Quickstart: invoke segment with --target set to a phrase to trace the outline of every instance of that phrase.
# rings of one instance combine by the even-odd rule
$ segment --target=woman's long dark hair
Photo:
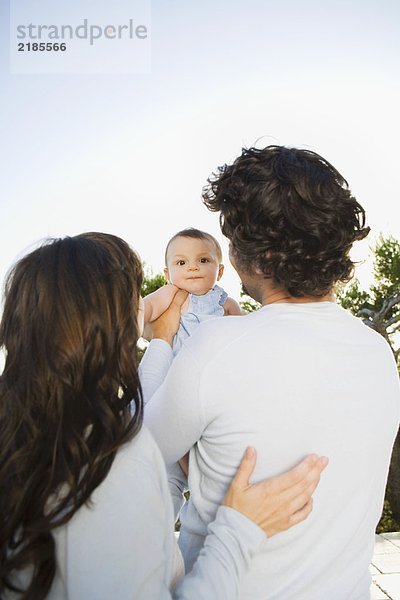
[[[78,508],[88,501],[93,491],[106,477],[119,447],[139,431],[143,419],[141,392],[137,372],[136,345],[139,335],[137,321],[139,294],[143,276],[140,260],[123,240],[109,234],[87,233],[74,237],[51,241],[26,256],[15,265],[6,281],[4,310],[0,328],[0,344],[6,352],[5,368],[0,383],[0,597],[8,590],[20,591],[24,600],[39,600],[46,597],[53,581],[56,565],[52,529],[69,521]],[[20,571],[31,573],[27,589],[20,590],[15,582]]]

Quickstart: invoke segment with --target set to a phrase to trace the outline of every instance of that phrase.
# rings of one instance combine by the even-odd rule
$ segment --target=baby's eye
[[[208,263],[209,261],[209,259],[207,258],[201,258],[200,261],[202,263]]]
[[[177,265],[182,266],[186,265],[185,264],[185,261],[183,260],[179,260],[178,262],[177,260]]]

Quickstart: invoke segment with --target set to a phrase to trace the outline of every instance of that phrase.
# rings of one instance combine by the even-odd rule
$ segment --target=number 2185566
[[[24,43],[20,42],[22,43],[18,43],[18,51],[22,52],[27,51],[37,51],[41,52],[45,51],[49,52],[50,51],[66,51],[66,43],[53,43],[49,42],[45,43],[43,42],[39,43],[33,42],[35,43]]]

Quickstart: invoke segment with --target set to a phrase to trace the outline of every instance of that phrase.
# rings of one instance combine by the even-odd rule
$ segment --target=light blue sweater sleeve
[[[135,551],[130,575],[126,574],[126,592],[131,579],[131,595],[117,597],[121,600],[132,598],[151,600],[235,600],[239,593],[240,581],[247,569],[253,554],[265,539],[263,530],[236,510],[223,506],[219,508],[214,522],[210,524],[204,546],[190,574],[182,579],[171,592],[167,566],[174,564],[170,553],[174,554],[173,525],[170,504],[170,500],[165,496],[167,483],[162,458],[153,440],[147,439],[146,448],[135,455],[136,461],[143,462],[143,468],[136,473],[134,485],[142,492],[131,495],[135,525],[131,532],[131,543]],[[150,452],[153,469],[146,458]],[[100,596],[105,598],[117,596]]]
[[[145,353],[139,366],[139,376],[141,384],[144,404],[146,405],[165,378],[172,363],[173,357],[172,350],[168,343],[160,339],[153,339],[149,345]]]
[[[148,347],[139,367],[139,375],[141,383],[144,404],[146,405],[164,380],[172,363],[173,358],[172,349],[165,341],[158,339],[154,339]],[[188,483],[186,475],[183,472],[178,463],[173,463],[167,469],[169,486],[173,503],[174,516],[176,520],[185,501],[183,494],[188,488]]]
[[[238,512],[228,507],[220,506],[215,519],[208,527],[208,534],[203,547],[191,572],[183,578],[176,588],[173,598],[177,600],[234,600],[239,597],[240,581],[250,563],[252,555],[266,538],[264,532],[254,523]]]

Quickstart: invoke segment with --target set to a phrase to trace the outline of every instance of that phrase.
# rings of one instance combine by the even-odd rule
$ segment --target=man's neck
[[[267,283],[262,289],[262,298],[261,302],[262,306],[278,303],[299,303],[322,302],[335,302],[335,295],[331,292],[323,296],[311,296],[295,297],[289,294],[289,293],[286,289],[273,287]]]

